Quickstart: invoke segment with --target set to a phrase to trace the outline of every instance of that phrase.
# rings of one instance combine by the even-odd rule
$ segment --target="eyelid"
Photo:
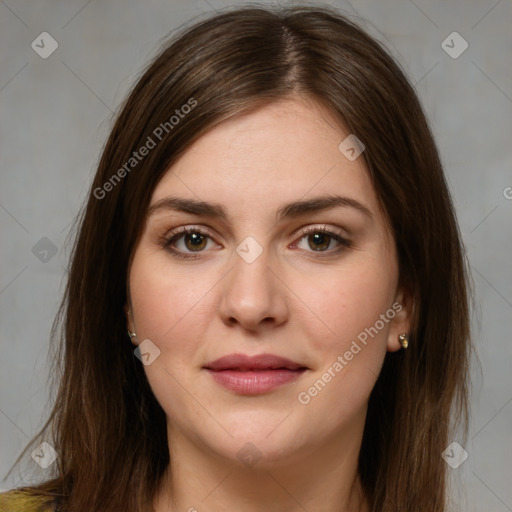
[[[184,234],[192,232],[197,232],[203,235],[210,236],[208,237],[213,238],[211,229],[201,225],[185,225],[169,230],[164,236],[164,238],[168,239],[180,234]]]
[[[303,237],[308,234],[313,233],[320,232],[325,233],[330,235],[334,235],[342,239],[347,241],[345,235],[341,233],[340,229],[335,227],[331,227],[326,224],[319,224],[315,225],[309,225],[305,228],[301,228],[294,236],[295,238],[299,237]]]

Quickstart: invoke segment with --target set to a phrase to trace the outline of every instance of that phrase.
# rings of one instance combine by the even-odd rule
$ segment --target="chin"
[[[274,468],[298,456],[301,452],[306,452],[312,443],[307,443],[307,427],[296,425],[293,419],[293,413],[288,417],[289,411],[284,414],[284,410],[277,413],[266,413],[260,412],[252,414],[243,413],[237,422],[233,417],[230,422],[223,423],[233,437],[227,435],[202,440],[207,444],[220,456],[233,462],[257,469],[267,469]]]

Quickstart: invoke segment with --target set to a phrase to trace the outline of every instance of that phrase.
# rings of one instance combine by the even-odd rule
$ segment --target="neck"
[[[174,430],[168,437],[174,441],[170,446],[171,463],[161,483],[160,490],[154,500],[154,512],[218,512],[228,510],[279,512],[303,512],[307,510],[328,510],[332,512],[368,512],[369,508],[358,477],[357,464],[361,438],[355,443],[352,435],[350,444],[339,438],[334,439],[282,461],[264,465],[258,461],[253,467],[247,467],[239,463],[219,456],[183,437],[179,432]]]

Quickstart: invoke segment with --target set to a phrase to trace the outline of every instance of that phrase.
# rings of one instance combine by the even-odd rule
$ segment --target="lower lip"
[[[219,371],[208,370],[214,380],[223,386],[237,393],[247,395],[255,395],[269,392],[285,384],[296,380],[304,373],[304,369],[297,370],[278,369],[274,370],[250,371],[223,370]]]

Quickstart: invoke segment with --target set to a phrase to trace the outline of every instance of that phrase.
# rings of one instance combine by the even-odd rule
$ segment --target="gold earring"
[[[404,350],[408,348],[408,339],[406,334],[405,333],[399,335],[399,341],[401,346]]]

